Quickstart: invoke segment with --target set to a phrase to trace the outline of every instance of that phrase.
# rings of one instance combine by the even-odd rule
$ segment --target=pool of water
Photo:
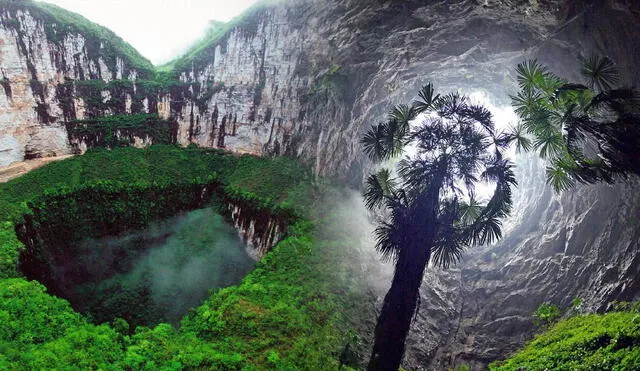
[[[115,236],[84,240],[77,248],[79,253],[74,261],[56,268],[60,289],[76,309],[91,316],[96,324],[122,317],[134,326],[141,325],[149,326],[161,322],[169,322],[175,325],[192,308],[200,305],[209,294],[210,290],[237,284],[252,269],[254,262],[250,257],[236,230],[211,208],[196,210],[156,223],[141,231]],[[63,277],[74,277],[68,281]]]

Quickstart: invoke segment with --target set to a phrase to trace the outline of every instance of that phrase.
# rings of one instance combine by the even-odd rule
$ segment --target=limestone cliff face
[[[269,213],[261,213],[236,201],[230,201],[227,207],[227,211],[233,224],[242,240],[245,244],[247,253],[255,260],[259,260],[277,244],[281,239],[286,229],[286,223],[283,219]]]
[[[4,91],[0,93],[0,166],[30,158],[66,154],[86,148],[85,137],[72,133],[67,126],[71,121],[120,113],[149,112],[149,105],[144,106],[140,101],[149,99],[140,91],[136,92],[136,79],[148,78],[152,67],[150,63],[135,53],[127,56],[124,42],[111,33],[94,25],[86,26],[89,22],[78,16],[71,14],[71,19],[79,23],[61,22],[56,17],[57,12],[65,12],[49,5],[43,7],[27,2],[0,1],[0,81]]]
[[[251,12],[215,42],[190,57],[178,61],[175,72],[188,89],[171,96],[171,115],[178,123],[177,139],[182,144],[192,143],[257,154],[285,154],[298,157],[315,168],[317,174],[336,176],[357,184],[367,164],[362,158],[358,140],[366,128],[383,117],[392,103],[408,99],[426,82],[434,80],[443,91],[462,87],[498,93],[498,99],[505,100],[504,85],[511,85],[510,72],[516,64],[557,27],[558,2],[500,1],[485,6],[474,1],[457,2],[387,1],[370,2],[326,0],[321,1],[289,0],[266,5]]]
[[[384,118],[392,104],[409,101],[422,85],[432,80],[440,90],[483,91],[497,103],[508,104],[508,94],[514,92],[513,67],[523,59],[537,57],[562,76],[576,78],[576,60],[579,54],[605,53],[617,61],[628,84],[640,83],[639,14],[637,3],[629,0],[478,0],[442,1],[283,0],[255,8],[198,51],[178,60],[164,83],[123,53],[101,53],[102,48],[81,32],[67,32],[63,38],[54,37],[55,32],[30,11],[3,6],[0,16],[0,63],[4,96],[0,93],[0,165],[26,157],[68,152],[96,142],[96,134],[67,123],[111,114],[152,113],[168,120],[169,142],[224,148],[241,153],[291,155],[313,166],[317,174],[336,176],[359,186],[369,165],[362,155],[358,140],[370,125]],[[532,160],[521,162],[519,196],[510,234],[498,245],[474,251],[462,264],[448,272],[430,271],[426,273],[421,310],[407,345],[405,366],[441,369],[464,363],[477,369],[522,345],[534,332],[529,315],[545,300],[565,306],[578,295],[588,310],[603,310],[608,301],[636,299],[640,292],[637,282],[640,234],[638,183],[583,187],[559,197],[545,187],[541,165]],[[130,142],[154,141],[153,135],[124,134]]]
[[[180,61],[176,73],[182,83],[188,84],[189,88],[171,96],[171,116],[178,122],[177,141],[183,145],[194,143],[203,146],[223,148],[241,153],[264,154],[285,154],[299,157],[316,168],[319,174],[335,174],[339,168],[348,168],[350,160],[357,157],[353,143],[345,140],[351,132],[344,130],[350,126],[350,110],[353,99],[349,90],[356,88],[347,82],[356,66],[345,66],[336,58],[339,51],[328,37],[340,24],[338,20],[328,18],[333,13],[323,9],[328,4],[306,1],[287,1],[274,6],[267,5],[249,13],[216,42],[211,44],[194,58]]]

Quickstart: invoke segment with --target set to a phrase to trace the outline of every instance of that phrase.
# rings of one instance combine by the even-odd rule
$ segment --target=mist
[[[337,263],[339,267],[329,273],[346,287],[372,295],[377,302],[385,295],[389,288],[394,269],[392,262],[386,262],[376,250],[375,245],[374,233],[375,229],[374,218],[366,208],[361,193],[350,189],[340,189],[332,192],[326,199],[323,209],[327,210],[318,219],[317,227],[320,240],[336,245]]]
[[[87,282],[73,288],[73,298],[80,310],[93,316],[96,322],[102,322],[119,316],[136,325],[149,325],[164,321],[177,325],[179,321],[189,309],[200,305],[209,294],[210,290],[237,284],[252,269],[254,262],[249,256],[236,230],[210,207],[189,212],[151,225],[143,231],[116,236],[85,240],[81,245],[82,257],[73,265],[80,264],[92,275]]]
[[[223,22],[229,21],[258,1],[256,0],[237,0],[232,2],[220,0],[137,0],[133,1],[125,0],[95,1],[77,0],[46,0],[51,3],[80,14],[92,21],[108,28],[129,43],[154,64],[158,65],[169,61],[179,56],[200,39],[209,27],[209,22],[213,20]]]

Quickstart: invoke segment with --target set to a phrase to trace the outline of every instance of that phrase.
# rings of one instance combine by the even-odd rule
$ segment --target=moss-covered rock
[[[490,365],[490,369],[495,371],[518,370],[532,371],[537,370],[635,370],[640,368],[640,313],[636,311],[580,315],[559,322],[547,331],[539,335],[519,352],[504,361],[495,362]]]

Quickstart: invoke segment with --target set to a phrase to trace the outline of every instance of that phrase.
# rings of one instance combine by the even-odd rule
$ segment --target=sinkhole
[[[63,219],[48,224],[44,216],[21,227],[18,234],[28,247],[21,257],[20,268],[27,278],[38,280],[47,286],[50,292],[68,300],[74,309],[85,314],[96,323],[108,322],[118,318],[125,319],[132,328],[168,322],[176,326],[189,309],[200,305],[212,290],[236,284],[252,269],[254,263],[237,231],[212,205],[202,208],[183,210],[172,216],[153,220],[141,228],[117,228],[91,219],[74,230],[66,227],[72,224]],[[127,217],[118,222],[127,225]],[[57,214],[48,210],[49,217]]]

